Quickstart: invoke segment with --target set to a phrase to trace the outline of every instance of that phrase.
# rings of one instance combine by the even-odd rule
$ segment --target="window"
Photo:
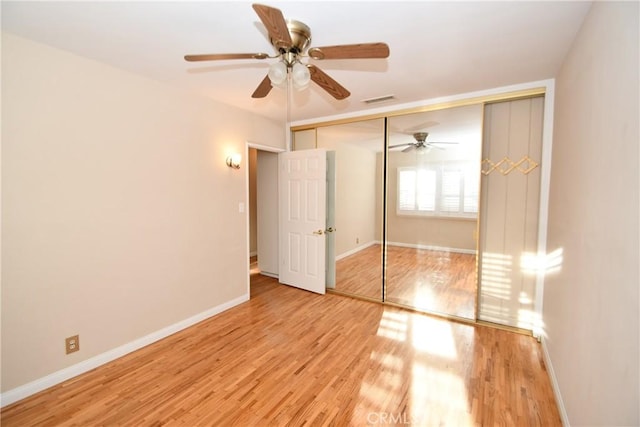
[[[397,207],[397,213],[401,215],[421,215],[476,218],[478,210],[479,175],[479,168],[471,162],[445,162],[421,165],[417,167],[400,167],[397,171],[398,188]]]

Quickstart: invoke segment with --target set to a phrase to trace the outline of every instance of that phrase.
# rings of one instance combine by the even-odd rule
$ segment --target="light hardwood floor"
[[[247,302],[122,358],[3,409],[1,415],[2,426],[155,426],[164,425],[197,426],[306,425],[363,426],[367,425],[478,426],[561,426],[560,420],[538,343],[531,337],[492,328],[449,322],[417,313],[338,295],[318,295],[280,284],[274,279],[252,273],[251,300]]]
[[[456,316],[469,319],[475,319],[477,291],[476,286],[476,255],[432,250],[418,249],[396,246],[387,246],[387,279],[386,300],[430,312]],[[350,294],[381,300],[382,288],[381,245],[372,245],[363,250],[338,261],[336,265],[336,290]]]

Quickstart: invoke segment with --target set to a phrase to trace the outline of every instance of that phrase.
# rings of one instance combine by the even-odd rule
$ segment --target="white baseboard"
[[[450,252],[468,254],[476,254],[476,251],[472,249],[465,249],[445,247],[428,245],[416,244],[412,244],[400,242],[387,242],[387,245],[392,246],[404,247],[408,248],[430,250],[446,252]],[[361,251],[373,245],[382,243],[379,241],[372,241],[336,256],[336,261],[337,261]]]
[[[266,272],[260,271],[260,274],[265,276],[277,279],[279,279],[279,275],[277,274]]]
[[[476,254],[476,251],[472,249],[465,249],[445,247],[428,245],[416,244],[411,244],[399,242],[387,242],[387,245],[392,246],[404,247],[418,249],[430,250],[446,252],[450,252],[468,254]]]
[[[349,256],[361,251],[375,244],[379,244],[381,242],[377,241],[372,241],[367,243],[336,256],[336,261],[338,261]]]
[[[245,294],[239,297],[157,331],[140,338],[132,342],[123,345],[38,379],[0,394],[0,408],[13,403],[93,369],[162,339],[249,300],[249,295]]]
[[[564,405],[559,386],[550,358],[544,337],[541,340],[541,345],[543,353],[543,357],[544,361],[551,383],[554,394],[555,399],[560,415],[563,426],[570,427],[570,423],[568,417],[565,406]]]

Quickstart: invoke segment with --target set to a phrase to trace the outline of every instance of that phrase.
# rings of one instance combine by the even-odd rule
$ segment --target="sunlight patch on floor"
[[[392,425],[440,425],[454,421],[454,425],[464,426],[473,425],[467,389],[464,381],[456,371],[458,355],[453,327],[450,322],[415,313],[404,313],[394,309],[387,309],[382,314],[377,332],[377,337],[390,340],[406,342],[402,355],[396,355],[382,351],[372,351],[369,357],[375,363],[376,369],[370,370],[360,385],[359,392],[362,402],[354,411],[355,419],[366,421],[367,425],[387,424]]]
[[[426,285],[419,288],[419,292],[416,293],[413,302],[413,306],[421,308],[432,308],[435,304],[435,297],[429,286]]]
[[[445,421],[458,420],[455,424],[460,426],[473,425],[468,403],[468,393],[463,381],[458,375],[418,363],[414,363],[412,370],[411,402],[410,419],[416,425],[442,425]]]
[[[411,332],[413,345],[416,350],[449,359],[455,360],[457,357],[457,353],[454,339],[451,324],[445,321],[425,316],[414,316],[412,320],[412,327]]]
[[[407,324],[408,316],[405,314],[395,312],[391,312],[387,310],[383,314],[378,327],[377,334],[379,336],[403,342],[407,339]]]
[[[370,359],[376,362],[381,365],[385,369],[394,371],[402,369],[403,365],[402,359],[398,357],[393,355],[374,351],[371,354]]]
[[[387,353],[377,351],[373,351],[370,355],[370,360],[373,361],[378,368],[369,372],[366,378],[360,385],[359,394],[361,402],[354,411],[354,419],[367,421],[367,425],[372,423],[376,424],[388,416],[388,407],[398,403],[397,401],[389,405],[389,397],[402,395],[401,391],[405,384],[406,379],[404,371],[406,367],[404,361],[400,357]]]

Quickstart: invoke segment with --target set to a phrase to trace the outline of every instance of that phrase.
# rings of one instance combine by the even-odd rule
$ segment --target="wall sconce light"
[[[241,155],[236,153],[231,155],[227,157],[226,162],[227,166],[228,166],[234,169],[240,169]]]

